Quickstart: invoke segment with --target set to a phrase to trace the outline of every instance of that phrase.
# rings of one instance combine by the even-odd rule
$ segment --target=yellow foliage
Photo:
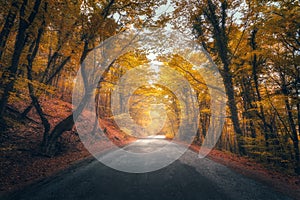
[[[173,139],[174,138],[174,134],[170,133],[166,133],[165,135],[166,139]]]

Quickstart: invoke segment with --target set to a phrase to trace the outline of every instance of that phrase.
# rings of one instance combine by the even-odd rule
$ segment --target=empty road
[[[88,159],[53,177],[27,187],[23,190],[2,198],[4,199],[29,200],[95,200],[180,200],[201,200],[212,199],[223,200],[230,199],[237,200],[258,199],[267,200],[282,200],[290,198],[276,192],[272,189],[262,184],[234,172],[225,166],[212,161],[207,158],[199,159],[197,153],[188,150],[176,161],[164,168],[153,172],[143,173],[127,173],[118,171],[110,168],[95,159]],[[156,149],[169,144],[169,141],[158,139],[141,139],[126,147],[125,150],[137,153],[155,151]],[[122,166],[123,159],[117,157],[121,155],[119,150],[112,150],[102,155],[105,159]],[[176,151],[178,147],[170,145],[167,150],[171,152]]]

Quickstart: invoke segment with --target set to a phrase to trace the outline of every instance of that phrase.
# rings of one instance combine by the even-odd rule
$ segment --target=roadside
[[[235,154],[229,152],[225,152],[213,149],[208,155],[207,157],[216,162],[222,164],[239,173],[249,178],[256,180],[269,186],[273,188],[277,191],[287,195],[295,199],[300,199],[300,176],[295,176],[289,175],[282,173],[269,169],[261,164],[254,161],[249,158],[239,156]],[[196,152],[199,152],[200,146],[193,144],[190,145],[190,149]]]

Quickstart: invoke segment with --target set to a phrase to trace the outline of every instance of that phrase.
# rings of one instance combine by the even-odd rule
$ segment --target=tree
[[[83,47],[80,58],[79,62],[81,65],[81,74],[85,84],[88,84],[85,67],[83,63],[89,52],[93,50],[96,46],[97,42],[101,42],[110,36],[116,33],[116,29],[119,27],[115,25],[115,21],[111,19],[112,13],[115,12],[120,12],[123,8],[129,14],[125,17],[130,16],[130,12],[136,13],[135,8],[137,6],[142,8],[140,12],[150,16],[154,13],[149,12],[149,7],[146,6],[155,4],[151,1],[145,4],[131,2],[127,3],[121,2],[120,1],[118,5],[114,0],[112,0],[104,4],[102,8],[95,2],[91,2],[87,3],[86,8],[90,9],[92,8],[93,12],[85,12],[81,15],[84,20],[81,26],[82,30],[81,35],[81,42],[83,42]],[[83,110],[85,106],[93,91],[90,91],[89,85],[84,85],[84,94],[78,106],[73,113],[63,120],[56,125],[50,133],[45,135],[42,145],[42,150],[44,154],[49,155],[53,155],[55,152],[55,148],[57,140],[63,133],[72,129],[77,118]],[[112,61],[107,70],[113,65],[114,61]],[[104,32],[105,29],[110,31]],[[128,19],[123,20],[126,22]]]
[[[28,17],[27,16],[26,9],[28,5],[28,1],[24,0],[19,10],[19,23],[18,32],[15,40],[14,51],[14,52],[11,59],[11,64],[5,72],[3,73],[2,78],[4,81],[3,87],[4,89],[0,102],[0,119],[2,119],[8,100],[8,99],[16,81],[16,73],[18,69],[21,55],[26,43],[26,41],[28,38],[27,32],[30,27],[34,22],[38,13],[39,13],[39,9],[42,1],[38,0],[34,1],[34,4]]]
[[[230,110],[230,115],[237,138],[239,147],[240,154],[245,154],[245,150],[242,137],[243,133],[239,124],[238,109],[236,105],[236,100],[234,88],[233,77],[231,66],[232,62],[232,53],[229,47],[229,40],[230,30],[226,25],[232,22],[232,18],[228,18],[228,13],[230,8],[234,2],[223,1],[216,3],[210,0],[207,0],[204,5],[197,5],[202,7],[199,14],[198,12],[195,16],[195,22],[194,29],[200,38],[204,36],[203,29],[207,29],[209,27],[211,31],[211,35],[214,41],[212,49],[214,49],[218,55],[222,63],[222,67],[220,69],[221,75],[222,75],[228,100],[228,106]],[[209,52],[207,41],[202,41],[202,42]]]

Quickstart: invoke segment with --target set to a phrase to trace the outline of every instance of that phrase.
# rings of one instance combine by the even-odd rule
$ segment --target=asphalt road
[[[27,187],[23,190],[1,198],[6,199],[27,200],[77,200],[93,199],[106,200],[190,200],[212,199],[224,200],[228,199],[245,200],[250,199],[277,200],[291,199],[262,184],[234,172],[225,166],[212,161],[206,158],[199,159],[197,153],[188,150],[183,156],[165,168],[152,172],[136,174],[121,172],[110,168],[104,165],[95,159],[88,159],[55,176],[35,184]],[[132,151],[137,153],[156,149],[162,145],[166,145],[169,141],[158,139],[142,139],[126,147],[126,151]],[[119,150],[110,151],[105,154],[106,158],[113,156],[112,162],[120,162],[116,158]],[[172,151],[176,150],[177,146],[172,146],[167,150]]]

